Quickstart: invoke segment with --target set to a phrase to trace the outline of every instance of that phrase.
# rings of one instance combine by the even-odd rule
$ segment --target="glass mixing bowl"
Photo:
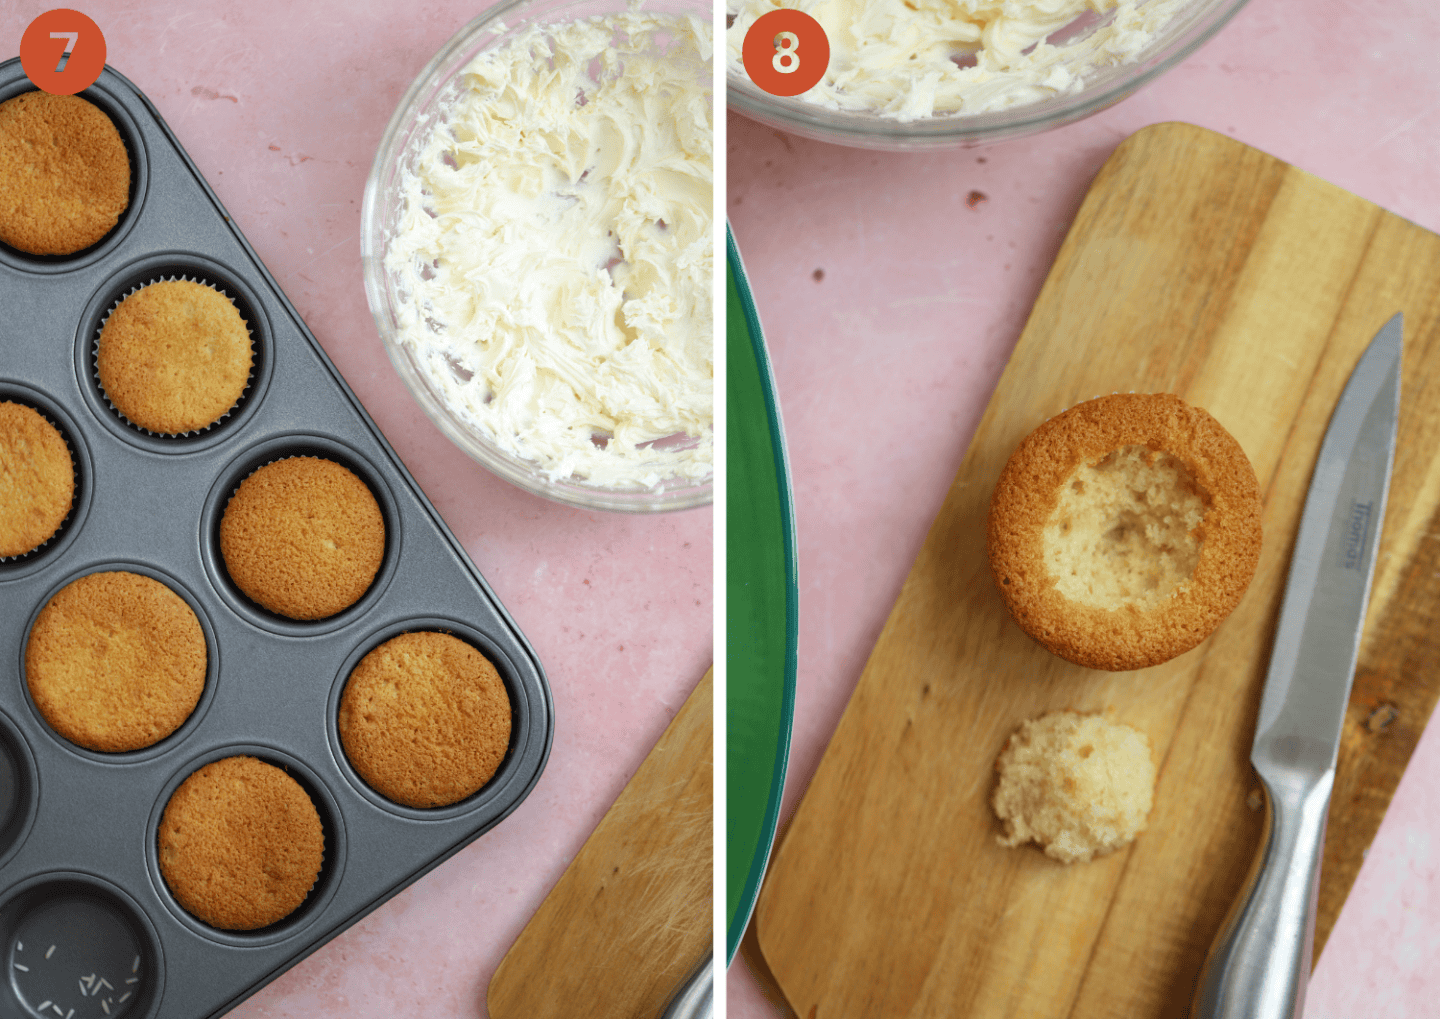
[[[576,478],[551,480],[536,463],[513,455],[451,408],[422,368],[412,351],[398,339],[397,309],[405,298],[384,263],[388,244],[404,202],[400,191],[401,172],[417,158],[423,141],[445,117],[447,108],[460,93],[462,71],[478,53],[504,44],[532,24],[566,23],[595,15],[622,13],[628,9],[624,0],[509,0],[491,7],[464,27],[432,58],[402,98],[383,135],[364,192],[361,235],[363,272],[368,303],[391,361],[419,405],[446,436],[480,464],[505,479],[537,495],[580,508],[616,511],[649,512],[686,509],[711,503],[713,474],[699,481],[681,477],[668,477],[652,488],[625,489],[596,487]],[[709,23],[713,18],[709,0],[649,0],[642,9],[646,13],[694,15]],[[679,435],[658,441],[669,448],[694,439]]]
[[[871,113],[832,110],[790,98],[777,97],[759,89],[743,73],[727,70],[727,107],[756,121],[785,132],[836,144],[883,150],[921,150],[978,145],[1040,132],[1085,118],[1126,97],[1185,58],[1217,32],[1245,4],[1246,0],[1189,0],[1132,63],[1101,68],[1086,76],[1083,90],[993,112],[971,115],[945,115],[905,122]],[[1066,27],[1053,34],[1064,38],[1072,29]]]

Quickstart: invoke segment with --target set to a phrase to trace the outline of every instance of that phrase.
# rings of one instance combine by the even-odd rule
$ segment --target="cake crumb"
[[[1387,702],[1382,703],[1373,710],[1368,717],[1365,724],[1369,732],[1373,734],[1383,731],[1398,717],[1399,711],[1394,705]]]

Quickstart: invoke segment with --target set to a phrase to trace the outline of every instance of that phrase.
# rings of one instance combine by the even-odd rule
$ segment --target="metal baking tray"
[[[78,484],[70,517],[46,546],[0,563],[0,945],[8,978],[0,984],[0,1018],[41,1015],[54,1019],[217,1015],[222,1013],[502,820],[530,793],[544,767],[553,739],[553,702],[544,671],[532,648],[366,413],[148,99],[109,67],[82,96],[112,117],[130,153],[132,201],[113,231],[92,248],[67,257],[35,257],[0,245],[0,397],[34,406],[62,430],[73,453]],[[30,699],[24,673],[24,644],[37,613],[60,588],[83,575],[117,568],[160,579],[194,608],[207,640],[209,663],[204,692],[192,716],[172,736],[140,752],[104,754],[73,745],[49,728]],[[399,632],[441,628],[474,644],[497,666],[511,699],[511,745],[497,775],[477,794],[451,807],[428,810],[397,806],[371,790],[345,760],[336,729],[338,699],[350,671],[366,652]],[[191,916],[171,897],[157,864],[157,824],[171,793],[192,771],[213,760],[243,752],[284,767],[309,791],[325,826],[324,868],[305,903],[286,919],[255,932],[219,932]],[[230,495],[250,470],[295,453],[324,456],[350,467],[374,492],[387,525],[384,561],[369,591],[351,608],[315,623],[284,619],[249,601],[228,578],[218,548],[219,518]],[[97,327],[114,302],[135,285],[179,273],[211,283],[233,298],[252,329],[256,360],[250,387],[232,414],[203,432],[170,439],[128,425],[106,402],[93,373]],[[0,65],[0,102],[33,88],[16,58]]]

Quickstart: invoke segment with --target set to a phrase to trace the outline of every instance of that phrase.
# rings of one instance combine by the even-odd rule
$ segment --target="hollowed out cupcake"
[[[1197,646],[1234,610],[1254,574],[1261,546],[1260,499],[1255,473],[1239,444],[1211,415],[1169,394],[1122,394],[1089,400],[1042,424],[1021,443],[1004,468],[992,498],[987,535],[991,569],[1002,598],[1020,627],[1055,654],[1086,667],[1118,671],[1155,666]]]

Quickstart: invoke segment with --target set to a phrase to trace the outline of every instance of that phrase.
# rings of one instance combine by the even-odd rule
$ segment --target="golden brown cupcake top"
[[[221,550],[229,576],[246,596],[268,610],[298,620],[314,620],[334,615],[358,601],[372,584],[384,555],[385,529],[378,503],[366,484],[350,470],[330,460],[299,455],[265,465],[246,477],[227,505],[220,526]]]
[[[208,653],[202,629],[192,608],[167,586],[147,576],[119,571],[89,574],[65,586],[42,608],[29,635],[25,654],[26,682],[38,711],[59,734],[82,747],[105,752],[132,751],[148,747],[173,733],[192,713],[204,688]]]
[[[338,729],[346,756],[370,787],[395,802],[414,807],[438,807],[458,802],[479,790],[495,774],[507,751],[511,726],[511,707],[504,683],[492,663],[471,645],[447,633],[415,632],[397,636],[368,653],[349,676],[339,707]]]
[[[75,487],[75,472],[70,450],[58,430],[33,408],[9,401],[0,401],[0,558],[26,554],[50,539],[59,528],[71,509]]]
[[[78,96],[60,96],[37,91],[24,93],[0,104],[0,241],[27,253],[42,255],[68,255],[97,243],[113,228],[128,205],[131,174],[129,158],[117,129],[105,112]]]
[[[1239,602],[1258,564],[1261,543],[1259,490],[1254,471],[1240,446],[1212,416],[1170,394],[1122,394],[1087,401],[1042,424],[1021,443],[1004,468],[992,498],[987,535],[991,569],[1002,598],[1020,626],[1049,650],[1079,665],[1115,671],[1142,668],[1161,663],[1193,647],[1211,633]]]
[[[211,287],[197,282],[176,279],[154,282],[126,296],[107,318],[99,335],[96,368],[105,395],[122,415],[139,427],[162,434],[174,435],[209,427],[231,410],[246,389],[253,362],[253,349],[246,323],[230,298]]]
[[[324,859],[324,831],[318,812],[304,788],[282,769],[248,756],[235,756],[216,761],[197,770],[178,787],[163,812],[158,835],[159,865],[165,881],[180,905],[207,925],[224,930],[257,930],[286,918],[304,902],[318,878]]]

